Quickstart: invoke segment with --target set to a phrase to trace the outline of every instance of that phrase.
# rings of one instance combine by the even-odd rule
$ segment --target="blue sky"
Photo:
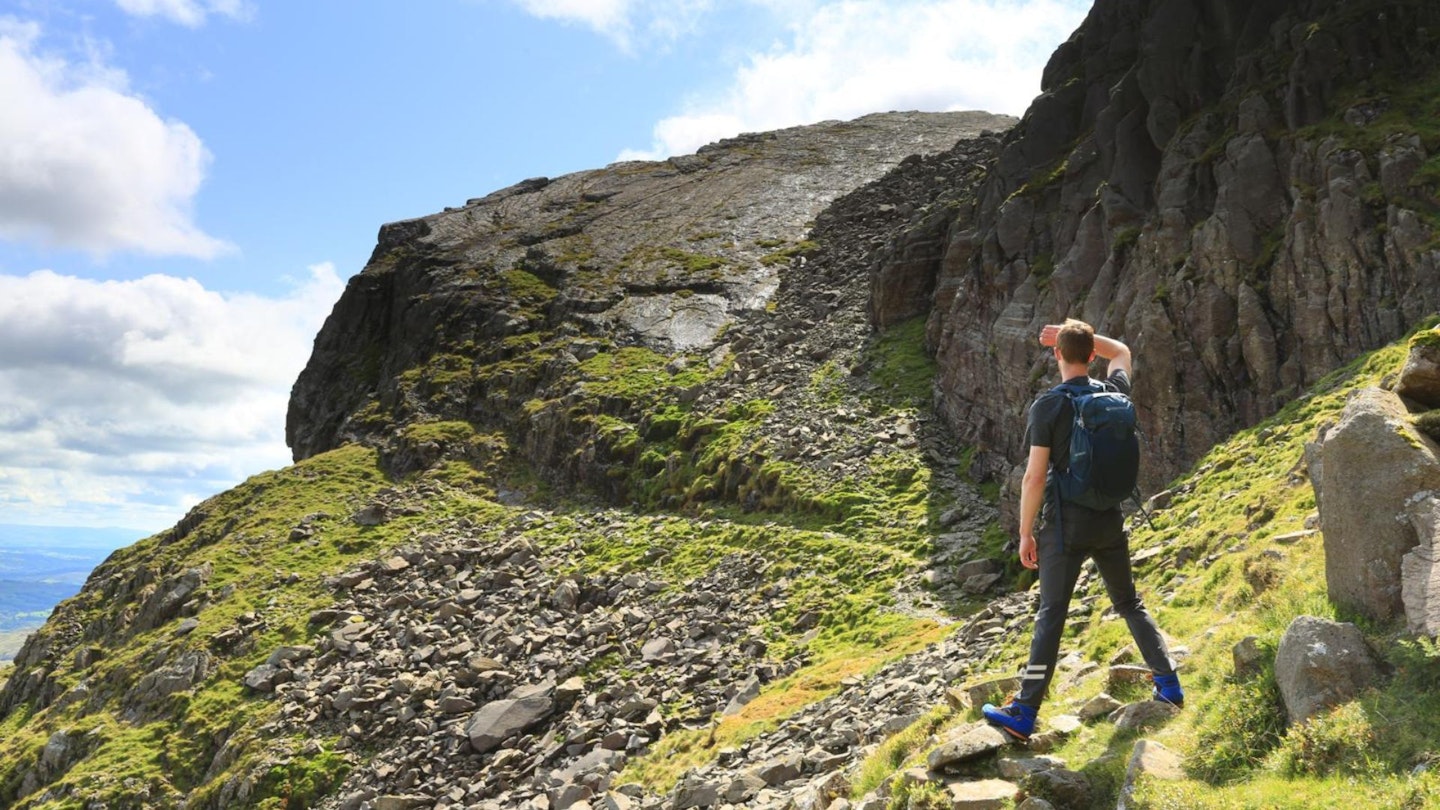
[[[404,3],[316,0],[10,0],[0,5],[0,227],[0,523],[124,527],[146,534],[170,526],[188,507],[252,474],[289,463],[282,430],[287,393],[346,278],[362,269],[380,224],[437,211],[526,178],[596,168],[617,160],[682,155],[721,137],[888,110],[980,109],[1019,115],[1037,92],[1043,63],[1089,10],[1085,0],[419,0]]]

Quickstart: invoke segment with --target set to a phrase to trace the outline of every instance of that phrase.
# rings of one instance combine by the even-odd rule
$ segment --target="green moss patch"
[[[865,352],[864,361],[869,368],[869,378],[878,386],[880,402],[892,407],[929,408],[937,364],[925,345],[926,318],[920,317],[895,325],[874,339]]]
[[[535,275],[522,269],[513,269],[502,273],[506,294],[524,307],[534,307],[546,305],[558,295],[558,290]]]
[[[807,240],[803,240],[762,256],[760,260],[761,265],[770,266],[781,264],[788,264],[793,258],[814,252],[819,247],[817,243]],[[757,245],[763,247],[776,247],[784,244],[784,240],[758,240]]]
[[[625,347],[613,351],[599,353],[582,363],[579,368],[587,394],[597,397],[611,397],[633,402],[644,402],[663,395],[669,390],[697,384],[706,379],[703,372],[689,367],[672,374],[667,368],[671,359],[643,347]]]

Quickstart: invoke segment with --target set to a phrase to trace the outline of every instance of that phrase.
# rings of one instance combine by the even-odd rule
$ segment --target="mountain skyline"
[[[0,247],[0,390],[9,404],[0,417],[0,522],[129,528],[138,536],[166,528],[196,502],[249,476],[288,463],[282,428],[289,390],[346,278],[359,270],[384,222],[424,215],[529,177],[592,169],[618,159],[663,158],[729,135],[892,109],[982,109],[1019,114],[1036,93],[1044,60],[1079,22],[1090,4],[1073,0],[851,2],[758,0],[738,4],[466,0],[412,7],[376,5],[357,15],[337,3],[278,4],[240,0],[116,0],[112,3],[25,2],[0,15],[0,97],[14,113],[0,127]]]

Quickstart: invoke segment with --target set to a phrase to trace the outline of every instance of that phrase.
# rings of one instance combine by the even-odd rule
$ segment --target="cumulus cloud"
[[[790,21],[786,40],[745,58],[721,92],[688,100],[682,113],[657,122],[649,148],[627,150],[620,159],[656,159],[690,152],[709,142],[745,131],[761,131],[831,119],[849,119],[868,113],[895,110],[982,110],[1020,115],[1039,91],[1040,75],[1050,54],[1080,24],[1090,4],[1085,0],[845,0],[841,3],[797,0],[755,0]]]
[[[99,64],[73,65],[38,51],[39,26],[0,20],[0,159],[0,238],[32,241],[104,255],[119,250],[209,258],[232,248],[201,230],[193,221],[192,204],[211,157],[198,136],[182,122],[162,119],[145,101],[128,90],[124,73]]]
[[[172,0],[116,0],[117,7],[130,14],[143,17],[160,17],[191,28],[197,28],[204,24],[208,16],[217,15],[239,19],[248,18],[253,12],[251,5],[243,0]]]
[[[331,264],[317,264],[282,297],[212,292],[194,280],[156,274],[132,281],[93,281],[41,271],[24,276],[0,275],[0,473],[0,508],[8,522],[164,528],[195,503],[255,473],[290,463],[282,432],[290,386],[307,360],[314,336],[343,287]]]

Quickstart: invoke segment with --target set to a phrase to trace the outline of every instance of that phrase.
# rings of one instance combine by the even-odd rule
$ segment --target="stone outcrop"
[[[1434,183],[1416,172],[1431,156],[1416,128],[1377,122],[1386,109],[1419,110],[1408,82],[1435,67],[1440,6],[1403,2],[1118,0],[1097,3],[1082,26],[1052,57],[1042,77],[1042,91],[1015,129],[976,199],[950,220],[894,240],[874,273],[934,299],[928,334],[940,362],[937,399],[954,429],[990,455],[981,462],[997,473],[1023,461],[1022,413],[1050,361],[1035,343],[1040,325],[1068,316],[1081,317],[1132,346],[1146,447],[1145,487],[1157,489],[1221,438],[1269,414],[1347,359],[1396,339],[1440,305],[1440,255],[1432,249]],[[1370,102],[1346,106],[1346,86],[1363,86]]]
[[[1276,655],[1276,679],[1290,722],[1297,723],[1309,719],[1327,708],[1346,702],[1376,683],[1380,675],[1379,667],[1359,629],[1352,624],[1334,622],[1312,616],[1300,616],[1293,621],[1282,636]]]
[[[1440,408],[1440,327],[1421,333],[1412,340],[1412,347],[1395,389],[1396,393],[1426,408]]]
[[[1014,119],[981,113],[893,113],[733,138],[660,163],[623,163],[553,179],[535,178],[422,219],[385,225],[369,263],[350,283],[317,338],[313,356],[293,387],[286,436],[297,461],[352,440],[382,441],[391,427],[424,415],[508,426],[527,401],[561,394],[543,390],[604,344],[644,345],[665,353],[709,351],[723,329],[748,313],[763,312],[780,282],[779,269],[804,252],[807,233],[826,205],[892,171],[905,157],[945,152],[961,138],[1008,127]],[[870,214],[903,222],[916,205],[901,198]],[[500,366],[524,354],[528,367]]]
[[[17,669],[27,671],[26,677],[8,679],[0,690],[0,716],[25,703],[42,709],[61,697],[65,687],[51,676],[57,660],[65,656],[86,667],[103,654],[103,645],[114,645],[182,616],[194,615],[212,594],[204,586],[213,572],[209,564],[182,570],[167,569],[152,561],[135,561],[124,551],[116,553],[92,572],[75,602],[101,607],[90,621],[53,624],[29,637],[14,661]],[[145,715],[153,704],[206,678],[216,663],[203,653],[178,654],[173,646],[161,643],[146,657],[147,667],[140,682],[127,689],[127,712],[133,716]],[[169,535],[178,541],[187,522],[183,519]]]
[[[100,743],[100,735],[95,732],[85,734],[69,731],[58,731],[51,735],[46,741],[36,766],[21,776],[21,794],[31,793],[65,773],[73,764],[82,759]]]
[[[1407,629],[1411,632],[1432,637],[1440,636],[1440,495],[1432,491],[1417,493],[1407,504],[1411,525],[1417,534],[1418,544],[1401,559],[1401,597],[1404,605]]]
[[[1415,430],[1398,396],[1378,388],[1359,391],[1347,405],[1339,423],[1321,432],[1318,451],[1310,454],[1320,462],[1310,470],[1323,531],[1328,592],[1333,601],[1382,621],[1405,616],[1406,607],[1402,592],[1403,559],[1421,542],[1410,516],[1416,507],[1415,493],[1440,490],[1440,453],[1431,441]]]

